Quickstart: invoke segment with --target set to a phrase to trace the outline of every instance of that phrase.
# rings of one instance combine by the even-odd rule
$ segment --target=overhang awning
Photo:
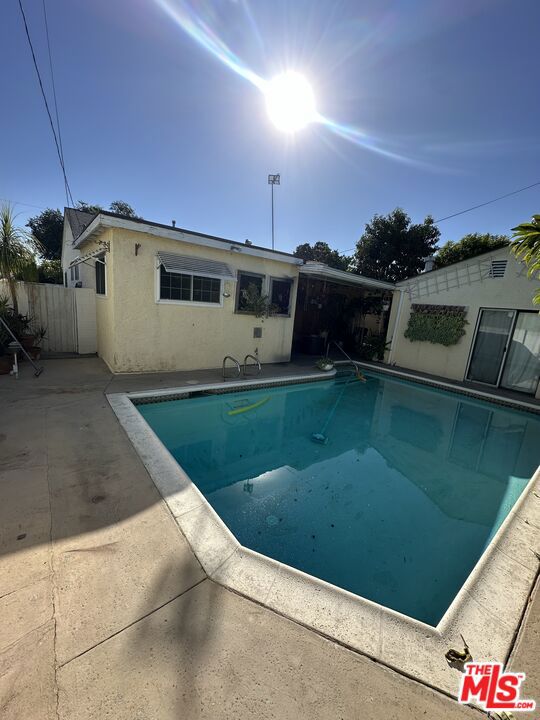
[[[86,261],[90,259],[96,258],[108,252],[108,247],[105,246],[85,254],[78,257],[70,263],[69,267],[73,267]]]
[[[299,272],[301,276],[306,276],[339,284],[353,286],[359,286],[367,288],[376,288],[386,290],[395,290],[396,288],[393,283],[378,280],[347,271],[343,271],[330,267],[323,263],[308,260],[305,264],[299,267]]]
[[[159,251],[157,254],[159,265],[162,265],[166,271],[172,273],[198,275],[214,278],[223,279],[235,280],[236,276],[228,264],[218,261],[166,252]]]

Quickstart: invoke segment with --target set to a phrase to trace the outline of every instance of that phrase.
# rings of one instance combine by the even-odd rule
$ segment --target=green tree
[[[385,216],[375,215],[370,223],[366,224],[364,232],[358,242],[351,264],[354,271],[368,277],[395,283],[417,274],[423,270],[425,258],[433,253],[440,236],[440,232],[430,215],[422,223],[413,224],[409,216],[400,207]]]
[[[350,260],[347,256],[342,255],[336,250],[331,249],[326,242],[318,241],[313,244],[305,243],[297,246],[293,254],[297,257],[309,261],[315,261],[324,263],[334,268],[341,270],[347,270]]]
[[[128,217],[136,218],[140,217],[135,212],[132,206],[127,202],[119,200],[115,200],[109,204],[109,211],[121,215]],[[102,206],[95,204],[89,204],[79,200],[76,205],[77,210],[94,214],[104,211]]]
[[[513,233],[511,247],[516,257],[527,265],[529,277],[540,278],[540,214],[534,214],[530,222],[523,223],[511,229]],[[540,288],[534,296],[534,304],[540,304]]]
[[[38,281],[42,283],[55,284],[63,284],[61,260],[59,259],[55,259],[51,260],[45,260],[37,267],[38,275]]]
[[[110,211],[123,216],[134,218],[140,218],[135,212],[131,205],[126,202],[119,200],[117,200],[110,203]]]
[[[435,257],[435,268],[437,269],[481,254],[489,251],[498,249],[509,245],[510,239],[505,235],[493,235],[489,233],[472,233],[466,235],[458,242],[449,241],[439,248]]]
[[[14,313],[18,315],[18,305],[16,287],[16,281],[22,279],[34,279],[36,268],[34,252],[40,250],[38,243],[22,228],[16,226],[13,211],[11,205],[3,205],[0,209],[0,278],[6,279],[10,292]]]
[[[27,225],[31,230],[33,235],[38,241],[42,249],[43,259],[50,260],[60,259],[62,248],[63,224],[63,215],[59,209],[47,208],[38,215],[29,218]]]
[[[102,206],[95,204],[89,204],[83,201],[79,200],[76,204],[75,209],[79,210],[79,211],[88,213],[93,214],[97,214],[105,210]]]
[[[63,213],[58,209],[47,208],[38,215],[29,218],[27,225],[38,242],[42,249],[42,256],[44,260],[56,260],[61,258],[63,231]],[[132,207],[128,203],[118,200],[111,203],[109,207],[111,212],[134,218],[138,217]],[[104,210],[100,205],[86,203],[79,200],[76,204],[76,209],[85,212],[96,214]]]

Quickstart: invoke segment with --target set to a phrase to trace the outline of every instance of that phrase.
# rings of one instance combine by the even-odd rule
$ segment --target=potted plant
[[[41,344],[43,340],[46,336],[47,328],[42,326],[35,329],[33,338],[35,342],[28,352],[30,356],[33,360],[39,360],[41,355]]]
[[[320,371],[328,372],[334,369],[334,364],[332,360],[328,357],[320,357],[316,362],[316,366]]]
[[[268,318],[275,314],[279,308],[271,303],[268,295],[263,295],[255,284],[250,283],[247,288],[242,291],[242,297],[243,301],[242,310],[245,312],[252,313],[264,323],[264,318]]]
[[[19,314],[17,318],[18,322],[18,327],[16,332],[17,338],[23,348],[29,353],[36,341],[36,335],[31,326],[31,319],[27,316]]]

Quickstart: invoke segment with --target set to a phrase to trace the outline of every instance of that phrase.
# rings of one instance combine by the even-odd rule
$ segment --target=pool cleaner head
[[[313,433],[311,436],[312,441],[319,444],[326,445],[328,441],[328,439],[324,434],[320,433]]]

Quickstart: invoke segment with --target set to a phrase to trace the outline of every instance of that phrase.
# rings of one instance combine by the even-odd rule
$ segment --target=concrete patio
[[[480,711],[462,707],[448,697],[368,659],[207,579],[109,406],[104,393],[171,387],[221,380],[220,371],[113,377],[99,358],[45,360],[45,372],[37,379],[24,364],[19,379],[0,376],[0,716],[5,720],[174,719],[300,718],[319,719],[478,718]],[[511,667],[529,674],[522,695],[540,700],[540,598],[535,588],[510,660]],[[265,376],[297,374],[300,365],[265,366]]]

